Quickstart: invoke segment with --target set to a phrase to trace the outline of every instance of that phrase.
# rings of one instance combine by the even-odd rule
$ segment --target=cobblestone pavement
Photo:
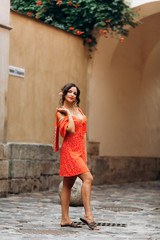
[[[95,219],[101,226],[99,226],[100,230],[96,231],[89,230],[87,226],[83,224],[81,229],[73,228],[61,228],[59,224],[61,211],[58,193],[53,191],[51,192],[32,193],[10,196],[7,198],[0,198],[0,240],[38,240],[75,239],[86,240],[90,239],[94,240],[101,239],[109,240],[130,239],[151,239],[155,240],[160,239],[160,181],[153,181],[155,182],[137,183],[132,183],[112,185],[93,186],[92,195],[92,208]],[[83,207],[70,207],[70,216],[73,221],[79,222],[79,218],[83,216],[84,212]]]

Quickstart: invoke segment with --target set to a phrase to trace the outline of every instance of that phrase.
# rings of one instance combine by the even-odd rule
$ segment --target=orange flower
[[[109,39],[109,37],[107,36],[104,37],[107,39]]]
[[[58,0],[56,4],[62,4],[62,1],[60,0]]]
[[[74,29],[74,27],[70,27],[69,30],[73,31]]]
[[[32,16],[34,14],[32,12],[28,12],[27,14],[28,16]]]
[[[82,35],[84,32],[79,31],[78,29],[76,32],[76,35]]]
[[[63,92],[59,92],[58,95],[61,97],[63,94]]]
[[[91,43],[92,41],[93,40],[89,38],[87,41]]]
[[[106,24],[107,23],[111,22],[111,20],[105,20]]]
[[[80,5],[73,4],[73,6],[77,8],[78,7],[81,5],[79,4]]]
[[[37,1],[36,4],[36,6],[41,5],[42,5],[42,2],[41,1]]]
[[[121,37],[120,40],[120,42],[123,42],[124,41],[124,37]]]
[[[72,5],[73,4],[71,0],[70,2],[69,0],[68,5]]]
[[[103,33],[106,34],[107,32],[107,30],[103,30]]]

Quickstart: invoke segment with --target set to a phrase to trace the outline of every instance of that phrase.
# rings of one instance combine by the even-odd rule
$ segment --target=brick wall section
[[[91,164],[90,168],[92,173],[94,177],[94,184],[113,184],[127,182],[137,182],[144,181],[159,180],[160,178],[160,158],[137,157],[108,157],[104,156],[106,157],[99,157],[93,158]]]
[[[54,153],[52,149],[52,145],[31,144],[13,143],[9,143],[7,144],[0,144],[0,197],[5,197],[9,193],[14,193],[14,194],[26,192],[50,190],[51,189],[57,189],[62,178],[59,175],[59,152]],[[160,158],[131,157],[103,157],[99,156],[99,142],[88,142],[88,166],[92,173],[94,178],[94,184],[112,184],[124,182],[147,181],[160,179]]]
[[[8,157],[9,155],[8,146],[4,144],[0,144],[0,197],[4,197],[8,195],[7,194],[9,189],[8,174],[9,162]]]
[[[61,179],[59,176],[59,152],[55,153],[54,154],[52,145],[27,144],[9,144],[9,193],[16,193],[25,192],[40,191],[52,189],[58,185]]]
[[[100,184],[113,184],[127,182],[135,182],[144,181],[159,180],[160,178],[160,158],[144,157],[125,157],[99,156],[99,143],[97,142],[89,142],[88,145],[88,165],[92,174],[93,174],[94,180],[93,184],[97,185]]]
[[[9,143],[7,144],[0,144],[0,197],[7,196],[8,193],[18,193],[47,190],[57,188],[61,179],[59,176],[59,152],[55,153],[53,152],[52,145],[27,144]]]

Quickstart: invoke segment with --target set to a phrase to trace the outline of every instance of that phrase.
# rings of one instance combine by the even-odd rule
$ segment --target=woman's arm
[[[69,110],[65,108],[60,108],[56,109],[58,110],[57,116],[59,121],[62,117],[64,117],[65,114],[68,118],[68,125],[66,129],[67,132],[74,134],[75,132],[75,126],[74,121],[71,114]]]

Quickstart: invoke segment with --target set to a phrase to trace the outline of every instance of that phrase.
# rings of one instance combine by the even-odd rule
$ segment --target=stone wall
[[[111,157],[107,156],[101,157],[99,156],[92,159],[90,166],[90,169],[94,177],[94,183],[95,185],[102,184],[114,184],[118,183],[135,182],[158,180],[160,179],[160,158],[138,157]]]
[[[58,186],[61,179],[59,176],[59,152],[55,153],[53,152],[52,145],[30,144],[20,144],[11,143],[4,145],[0,143],[0,196],[5,196],[9,193],[15,193],[13,194],[19,193],[36,191],[40,191],[52,189]]]
[[[94,180],[93,184],[95,185],[104,184],[112,184],[130,182],[139,182],[144,181],[159,180],[160,178],[160,158],[152,157],[125,157],[119,156],[121,157],[105,156],[99,156],[99,143],[97,142],[89,142],[88,145],[88,165],[91,172],[93,174]]]
[[[54,189],[58,189],[59,184],[62,179],[59,175],[59,152],[54,153],[51,145],[33,144],[11,143],[6,144],[0,144],[0,197],[5,197],[9,193],[16,194],[25,192],[42,191]],[[160,179],[160,158],[131,157],[117,157],[99,156],[99,142],[88,142],[88,166],[92,173],[94,178],[94,184],[112,184],[126,182],[147,181]]]
[[[8,150],[8,146],[4,144],[0,144],[0,197],[8,195],[7,194],[9,189],[8,178],[9,161],[8,158],[9,154]]]

